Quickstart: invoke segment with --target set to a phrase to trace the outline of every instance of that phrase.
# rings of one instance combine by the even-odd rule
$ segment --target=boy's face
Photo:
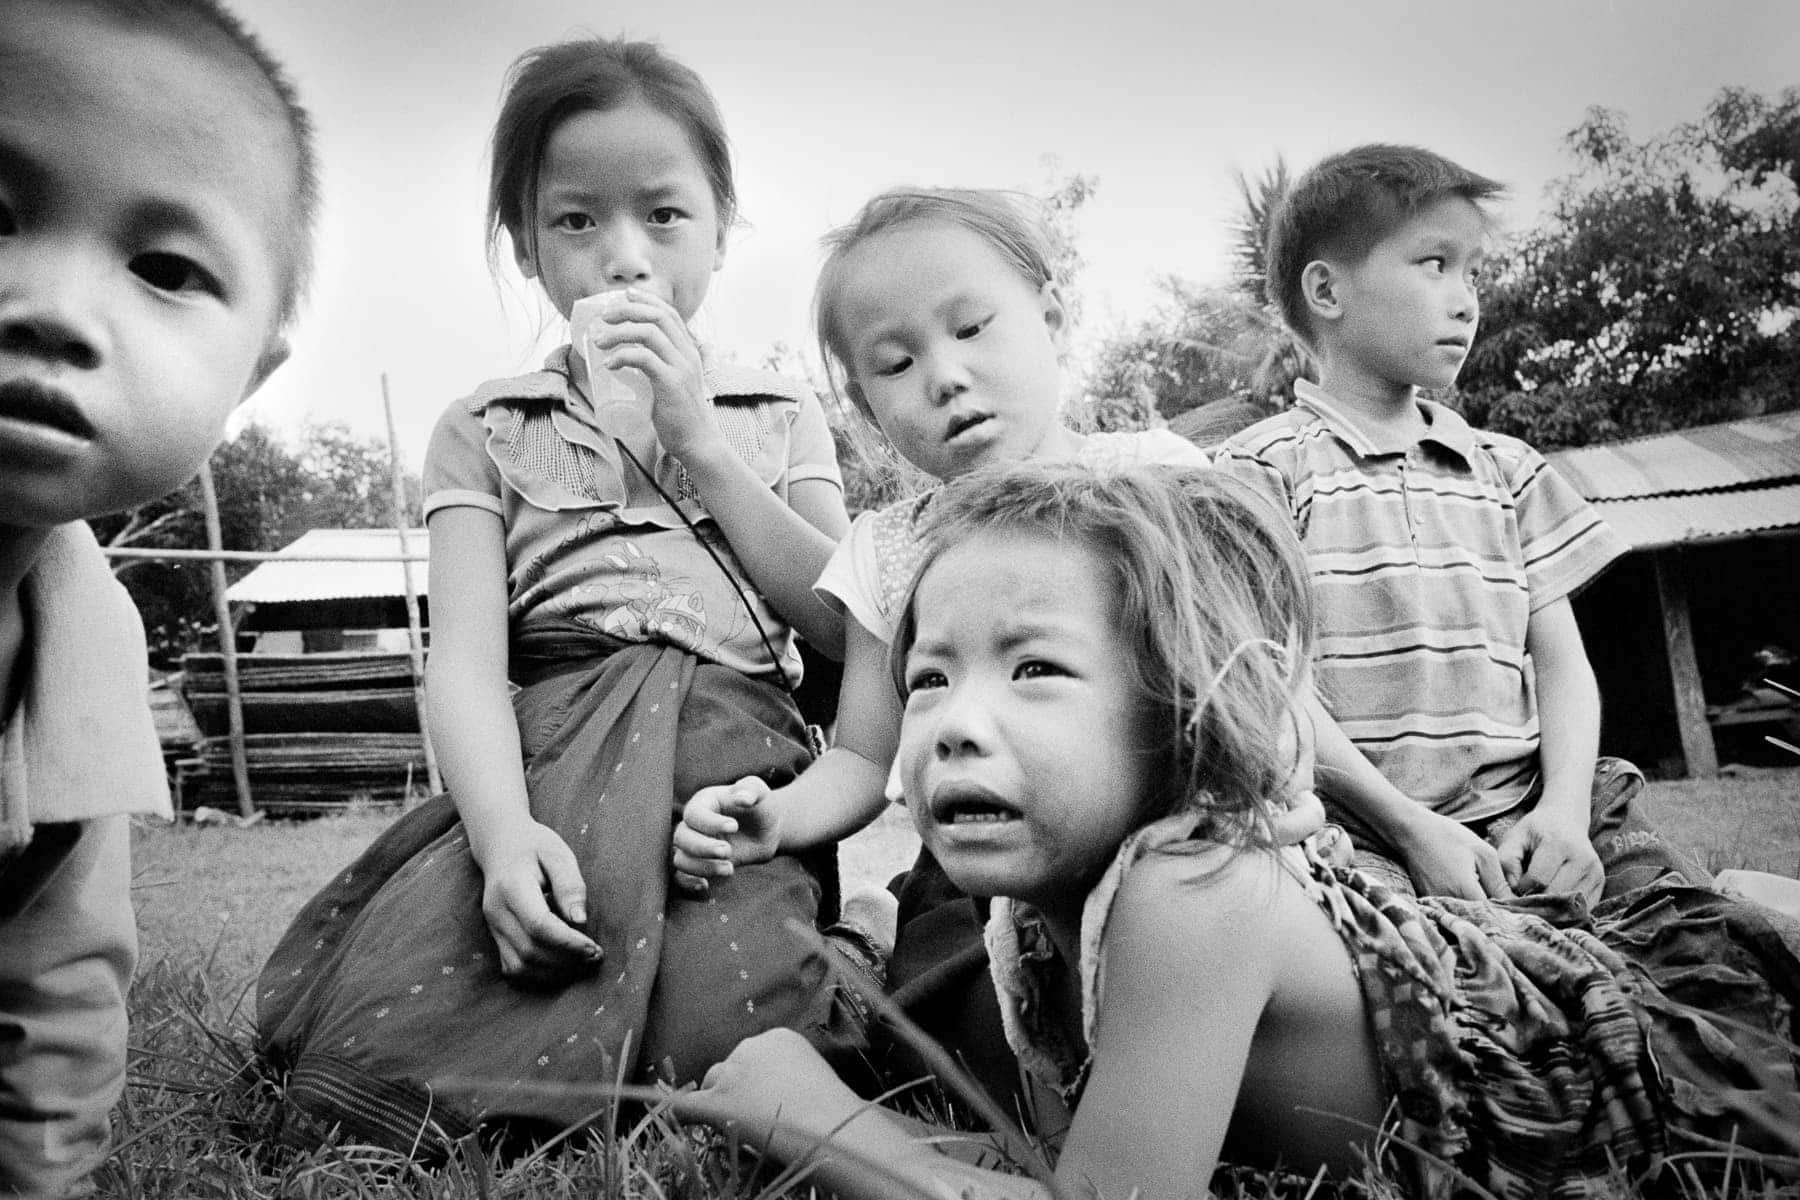
[[[0,525],[43,526],[128,508],[167,493],[193,476],[222,435],[224,421],[285,354],[276,330],[284,263],[282,226],[292,220],[294,161],[285,123],[262,81],[212,34],[129,28],[82,3],[0,0]]]
[[[1454,383],[1475,335],[1479,309],[1476,285],[1485,254],[1489,226],[1474,202],[1452,195],[1427,206],[1381,239],[1359,263],[1331,266],[1331,297],[1337,305],[1336,314],[1320,313],[1326,362],[1340,378],[1325,383],[1335,391],[1358,381],[1341,378],[1350,374],[1373,386],[1396,390],[1446,387]]]

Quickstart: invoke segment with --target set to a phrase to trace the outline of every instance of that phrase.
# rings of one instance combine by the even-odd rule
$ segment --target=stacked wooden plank
[[[397,802],[426,777],[408,654],[384,652],[341,652],[291,655],[239,654],[237,663],[251,791],[257,809],[272,813],[318,811],[356,801]],[[222,655],[192,653],[184,658],[185,698],[202,733],[197,757],[182,775],[182,806],[233,806],[229,718]]]

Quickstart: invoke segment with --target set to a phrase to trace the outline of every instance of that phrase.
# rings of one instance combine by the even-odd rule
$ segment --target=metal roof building
[[[1716,733],[1751,716],[1735,706],[1727,691],[1739,681],[1731,669],[1765,640],[1800,647],[1800,457],[1800,410],[1551,453],[1548,458],[1635,551],[1576,602],[1608,705],[1642,703],[1631,692],[1672,688],[1674,720],[1689,774],[1711,775],[1718,771]],[[1658,688],[1641,664],[1646,657],[1666,657],[1669,682]],[[1660,624],[1663,656],[1643,655],[1644,636]],[[1644,607],[1643,596],[1654,596],[1656,621],[1637,621],[1631,609]],[[1714,702],[1709,704],[1701,673],[1704,663]]]
[[[392,529],[319,529],[306,533],[279,552],[283,559],[261,563],[227,590],[227,599],[234,603],[287,603],[399,597],[405,596],[405,564],[397,560],[402,553],[399,533]],[[412,529],[406,535],[408,554],[420,560],[411,564],[415,592],[423,597],[427,590],[425,563],[429,553],[429,532],[424,529]]]
[[[1779,530],[1800,528],[1800,415],[1798,411],[1551,453],[1547,457],[1636,551],[1738,538]]]

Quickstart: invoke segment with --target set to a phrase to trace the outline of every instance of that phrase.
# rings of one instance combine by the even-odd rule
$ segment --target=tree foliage
[[[275,551],[313,528],[391,528],[393,523],[390,457],[385,443],[356,435],[345,423],[333,421],[306,425],[292,446],[264,425],[252,423],[216,450],[210,462],[218,499],[223,545],[228,550]],[[215,629],[208,563],[116,560],[115,569],[143,614],[152,660],[167,666]],[[103,545],[204,550],[207,545],[200,485],[196,479],[172,494],[136,509],[91,521]],[[409,472],[404,482],[409,525],[422,523],[419,479]],[[249,567],[227,564],[228,578],[240,578]]]
[[[1483,298],[1482,329],[1463,376],[1458,401],[1476,423],[1514,434],[1543,447],[1617,439],[1800,406],[1800,202],[1800,90],[1769,99],[1737,88],[1716,95],[1699,119],[1640,142],[1632,140],[1619,113],[1597,107],[1565,140],[1577,168],[1554,186],[1546,217],[1503,249]]]
[[[1202,286],[1172,275],[1157,281],[1161,297],[1150,313],[1124,325],[1103,339],[1089,364],[1086,388],[1101,428],[1137,429],[1216,401],[1243,398],[1262,411],[1275,412],[1292,400],[1292,381],[1304,370],[1305,354],[1287,332],[1265,294],[1265,241],[1269,218],[1291,180],[1286,162],[1278,156],[1272,166],[1253,179],[1239,171],[1234,178],[1240,204],[1227,226],[1232,236],[1230,279],[1222,285]]]

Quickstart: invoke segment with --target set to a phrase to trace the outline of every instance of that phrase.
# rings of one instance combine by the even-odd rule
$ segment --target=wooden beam
[[[241,696],[237,669],[235,628],[232,622],[227,596],[227,581],[223,559],[215,557],[211,566],[213,601],[218,630],[227,700],[228,728],[234,786],[240,816],[247,819],[256,815],[249,781]],[[214,481],[209,462],[202,465],[198,478],[201,486],[205,525],[210,549],[216,555],[222,548],[222,528]]]
[[[430,789],[433,796],[444,790],[430,734],[425,675],[425,661],[419,599],[412,570],[404,482],[404,472],[391,405],[387,373],[382,372],[380,378],[382,399],[390,451],[390,475],[394,526],[401,554],[415,705]]]
[[[1706,718],[1706,706],[1698,668],[1680,549],[1670,548],[1657,551],[1652,555],[1673,692],[1677,724],[1688,776],[1710,778],[1718,776],[1718,762],[1712,729]]]

